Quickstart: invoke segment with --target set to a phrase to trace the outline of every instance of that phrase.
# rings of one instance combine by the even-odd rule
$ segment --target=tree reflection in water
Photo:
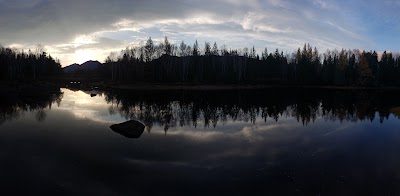
[[[192,126],[215,127],[219,125],[237,121],[254,123],[258,120],[269,120],[278,121],[283,118],[294,118],[305,126],[320,118],[327,121],[371,121],[378,117],[381,124],[392,114],[399,117],[400,93],[393,90],[343,90],[321,89],[278,88],[276,89],[208,91],[121,91],[112,90],[103,92],[105,100],[109,106],[109,113],[113,115],[118,113],[127,119],[134,119],[142,122],[146,125],[146,129],[149,133],[153,126],[162,126],[166,132],[171,128],[179,126]],[[11,96],[0,96],[0,124],[8,120],[18,119],[25,111],[33,111],[38,122],[45,121],[47,115],[44,109],[49,108],[55,103],[59,105],[64,95],[59,89],[57,92],[41,97],[15,95]]]
[[[170,127],[185,126],[192,126],[196,127],[201,124],[205,127],[215,127],[220,123],[225,124],[231,121],[255,122],[261,118],[265,121],[272,119],[277,122],[282,118],[292,117],[305,126],[319,118],[329,121],[349,121],[354,122],[367,120],[372,122],[378,113],[381,124],[389,117],[391,109],[400,105],[400,92],[385,90],[342,90],[322,89],[281,88],[277,89],[253,90],[201,91],[111,91],[105,92],[105,100],[111,105],[109,110],[111,114],[118,112],[127,119],[134,119],[142,121],[149,132],[154,125],[163,126],[166,133]]]
[[[25,112],[29,111],[34,112],[35,118],[38,122],[42,122],[46,119],[47,115],[45,108],[51,108],[53,103],[57,103],[58,107],[63,97],[63,93],[59,89],[47,95],[36,96],[24,95],[13,94],[5,96],[0,96],[0,125],[7,121],[18,119]]]

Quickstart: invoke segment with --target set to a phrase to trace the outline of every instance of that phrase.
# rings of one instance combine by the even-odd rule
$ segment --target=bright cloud
[[[309,43],[322,51],[329,49],[352,48],[400,51],[400,46],[396,45],[400,40],[397,34],[400,27],[397,22],[400,17],[397,13],[398,3],[394,1],[386,1],[380,4],[372,1],[364,1],[358,0],[352,1],[312,0],[292,1],[284,0],[252,1],[222,0],[218,1],[210,0],[199,1],[185,0],[159,1],[155,0],[139,1],[119,0],[115,1],[97,0],[62,0],[56,1],[44,0],[26,1],[22,0],[12,1],[0,0],[0,45],[33,50],[36,43],[43,43],[51,55],[59,59],[64,66],[88,60],[96,60],[103,61],[111,51],[118,51],[128,46],[138,45],[145,42],[150,35],[155,41],[162,40],[165,35],[174,43],[185,42],[191,45],[197,39],[200,43],[216,41],[220,45],[225,44],[231,48],[255,47],[259,52],[266,46],[272,51],[276,48],[290,53],[305,43]]]

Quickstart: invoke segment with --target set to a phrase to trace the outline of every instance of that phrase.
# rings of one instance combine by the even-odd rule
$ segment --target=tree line
[[[44,46],[39,43],[36,47],[35,51],[30,51],[26,52],[15,49],[0,47],[0,81],[17,81],[40,80],[53,78],[62,74],[61,64],[60,64],[59,60],[55,59],[44,51]]]
[[[379,60],[377,51],[343,50],[328,50],[322,54],[316,49],[307,44],[290,54],[285,54],[277,49],[271,53],[266,49],[259,54],[254,48],[228,49],[226,45],[218,47],[217,43],[211,44],[205,41],[204,48],[200,48],[197,39],[193,46],[187,44],[183,41],[178,45],[170,43],[167,37],[160,44],[155,44],[150,36],[145,45],[125,48],[119,55],[112,53],[108,56],[102,69],[103,75],[114,81],[146,82],[167,83],[191,83],[214,84],[295,84],[318,85],[361,86],[395,86],[400,85],[400,57],[385,51]]]

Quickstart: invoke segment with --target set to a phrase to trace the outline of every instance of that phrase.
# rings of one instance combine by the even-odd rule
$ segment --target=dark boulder
[[[131,120],[123,123],[111,125],[110,127],[113,131],[122,135],[128,138],[139,138],[142,134],[144,132],[145,126],[141,123],[135,120]]]

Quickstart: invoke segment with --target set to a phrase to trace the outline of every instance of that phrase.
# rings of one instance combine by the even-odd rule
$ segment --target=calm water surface
[[[349,91],[286,89],[275,89],[251,91],[214,91],[134,92],[87,92],[61,89],[62,94],[44,98],[26,97],[2,97],[0,107],[0,193],[31,194],[53,193],[60,195],[239,195],[339,195],[400,195],[400,122],[399,118],[400,92],[386,91]],[[110,125],[123,122],[131,119],[139,120],[146,125],[146,129],[139,139],[127,138],[110,130]],[[98,93],[92,98],[91,93]]]

